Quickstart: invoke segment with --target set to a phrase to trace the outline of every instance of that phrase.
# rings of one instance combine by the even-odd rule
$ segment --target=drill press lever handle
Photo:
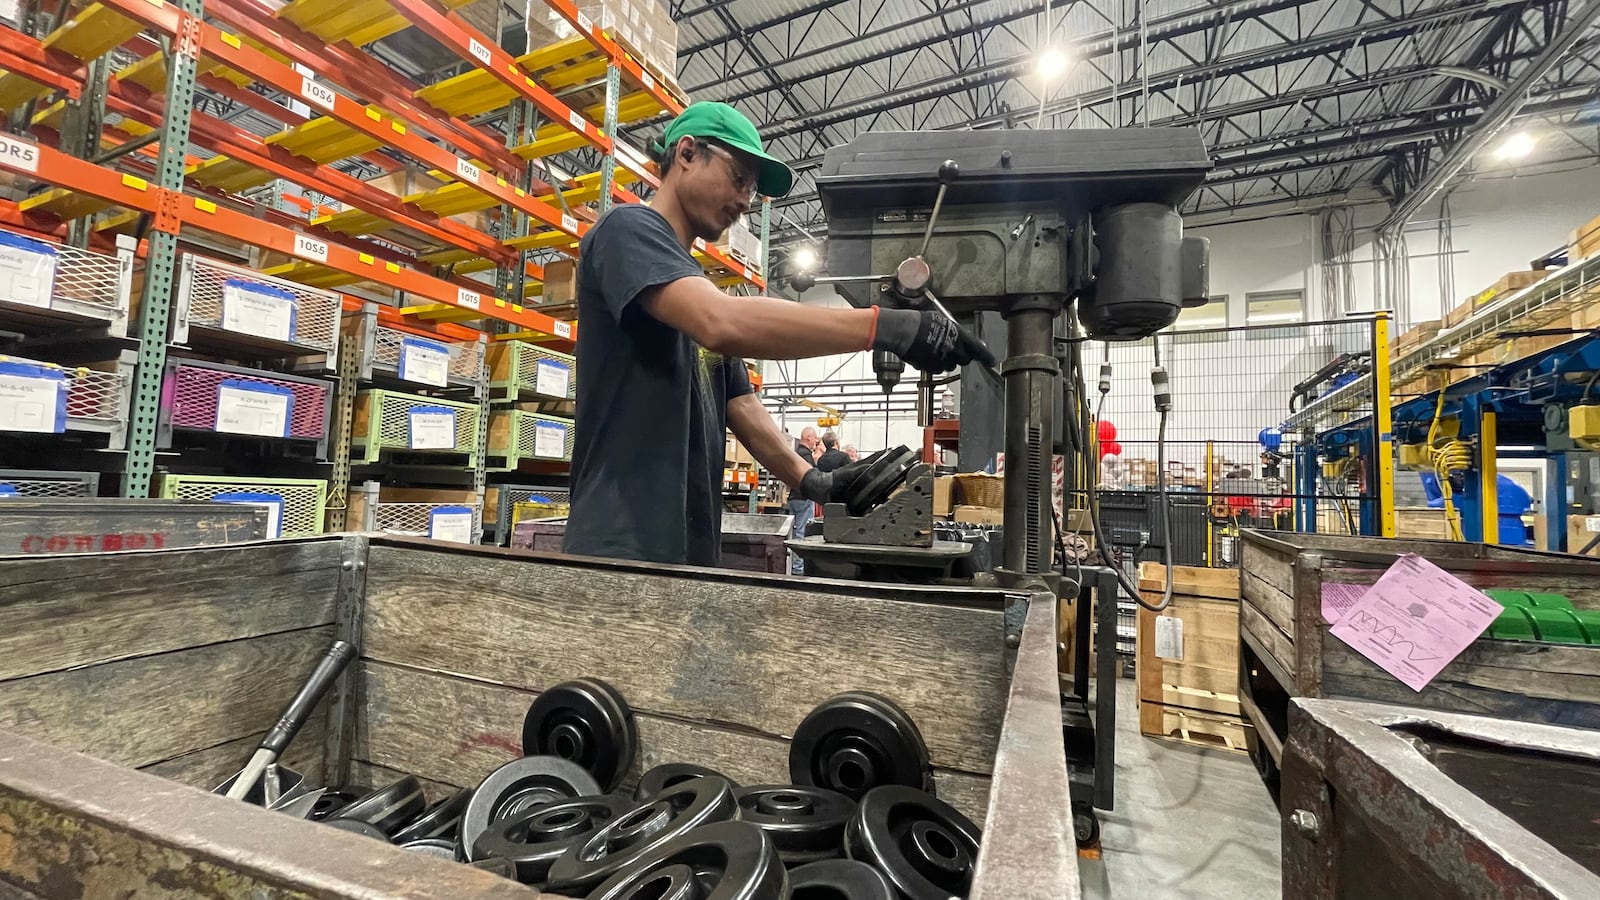
[[[945,198],[948,187],[959,175],[959,165],[953,160],[945,160],[941,165],[938,172],[940,186],[934,205],[927,223],[921,247],[917,255],[919,257],[925,256]]]

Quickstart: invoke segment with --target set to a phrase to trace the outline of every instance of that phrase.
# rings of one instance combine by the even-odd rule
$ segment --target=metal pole
[[[1478,505],[1481,528],[1480,540],[1486,544],[1494,545],[1499,543],[1498,472],[1496,455],[1497,439],[1497,413],[1486,410],[1480,413],[1479,444],[1480,501]]]
[[[607,66],[606,77],[606,92],[604,120],[603,126],[606,136],[614,142],[618,139],[618,125],[620,94],[620,71],[614,63]],[[602,158],[599,209],[602,214],[611,208],[613,201],[612,195],[615,178],[616,161],[614,149]]]
[[[1016,298],[1006,319],[1008,327],[1008,356],[1002,367],[1006,388],[1005,446],[1008,472],[1004,484],[1004,560],[1006,571],[1035,576],[1050,571],[1053,542],[1051,507],[1053,420],[1059,364],[1053,354],[1053,320],[1060,310],[1060,301],[1044,295]]]
[[[149,497],[153,475],[157,424],[177,258],[177,236],[181,220],[174,214],[157,214],[150,232],[140,310],[138,363],[135,376],[126,468],[121,487],[122,496],[132,498]],[[198,28],[183,30],[173,41],[167,64],[166,115],[162,123],[155,184],[176,194],[182,190],[195,90],[199,37]],[[176,0],[179,9],[198,19],[202,12],[202,0]]]
[[[1214,441],[1208,440],[1205,447],[1204,468],[1204,478],[1206,501],[1209,505],[1215,501],[1214,460]],[[1215,567],[1217,559],[1215,527],[1212,516],[1208,514],[1206,518],[1206,565]]]
[[[1373,429],[1372,433],[1373,459],[1369,469],[1374,483],[1369,486],[1368,496],[1376,501],[1377,509],[1377,534],[1382,537],[1395,538],[1397,526],[1394,497],[1395,467],[1392,427],[1392,412],[1390,354],[1390,312],[1380,310],[1373,321],[1372,330]]]

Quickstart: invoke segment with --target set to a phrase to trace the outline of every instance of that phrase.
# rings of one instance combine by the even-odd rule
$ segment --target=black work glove
[[[851,488],[887,450],[881,450],[869,456],[830,472],[824,472],[816,468],[807,470],[796,492],[804,499],[820,503],[843,503]]]
[[[975,361],[991,367],[995,364],[995,357],[989,349],[966,329],[959,326],[939,312],[880,308],[873,349],[890,351],[922,372],[939,374]]]

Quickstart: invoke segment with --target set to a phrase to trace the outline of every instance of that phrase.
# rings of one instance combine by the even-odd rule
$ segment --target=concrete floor
[[[1147,738],[1139,734],[1133,680],[1118,681],[1118,715],[1115,811],[1099,813],[1102,832],[1102,859],[1079,859],[1084,897],[1117,900],[1275,900],[1281,896],[1279,824],[1276,809],[1249,759],[1243,754]]]

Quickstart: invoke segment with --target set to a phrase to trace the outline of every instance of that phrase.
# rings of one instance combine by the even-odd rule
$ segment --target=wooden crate
[[[38,898],[144,895],[155,884],[168,894],[194,897],[313,896],[328,898],[535,898],[540,894],[492,875],[175,785],[210,787],[240,767],[335,636],[355,641],[360,656],[285,758],[317,784],[368,785],[408,772],[423,777],[433,799],[458,786],[471,786],[518,753],[522,717],[540,690],[578,676],[600,677],[619,689],[635,710],[641,751],[624,784],[661,761],[698,761],[746,784],[784,780],[792,730],[817,703],[843,690],[869,690],[892,697],[916,720],[929,749],[939,796],[984,824],[974,896],[1075,896],[1078,884],[1055,667],[1055,601],[1048,593],[1027,598],[1014,660],[1006,654],[1007,605],[1022,602],[999,591],[793,580],[769,575],[582,559],[365,534],[200,549],[0,559],[0,812],[0,894]]]
[[[1240,702],[1247,719],[1255,726],[1260,742],[1250,750],[1260,763],[1264,754],[1279,761],[1287,729],[1288,704],[1291,697],[1327,697],[1375,701],[1594,729],[1600,727],[1600,647],[1561,645],[1481,638],[1473,642],[1421,692],[1415,692],[1332,635],[1322,611],[1323,596],[1369,587],[1391,566],[1399,553],[1415,552],[1478,589],[1501,588],[1566,595],[1579,608],[1600,610],[1600,561],[1566,555],[1461,542],[1371,538],[1246,531],[1241,552],[1242,580]]]
[[[1141,733],[1150,736],[1243,749],[1234,738],[1242,722],[1238,695],[1238,660],[1239,570],[1176,566],[1172,602],[1160,615],[1140,606],[1136,622],[1136,668],[1138,709]],[[1182,623],[1182,660],[1156,656],[1157,619],[1173,617]],[[1145,602],[1157,606],[1164,595],[1166,569],[1156,562],[1141,563],[1139,586]],[[1232,720],[1232,729],[1217,723]]]
[[[0,499],[0,554],[51,554],[189,547],[267,539],[269,511],[259,506],[168,500],[98,498],[58,499]]]

